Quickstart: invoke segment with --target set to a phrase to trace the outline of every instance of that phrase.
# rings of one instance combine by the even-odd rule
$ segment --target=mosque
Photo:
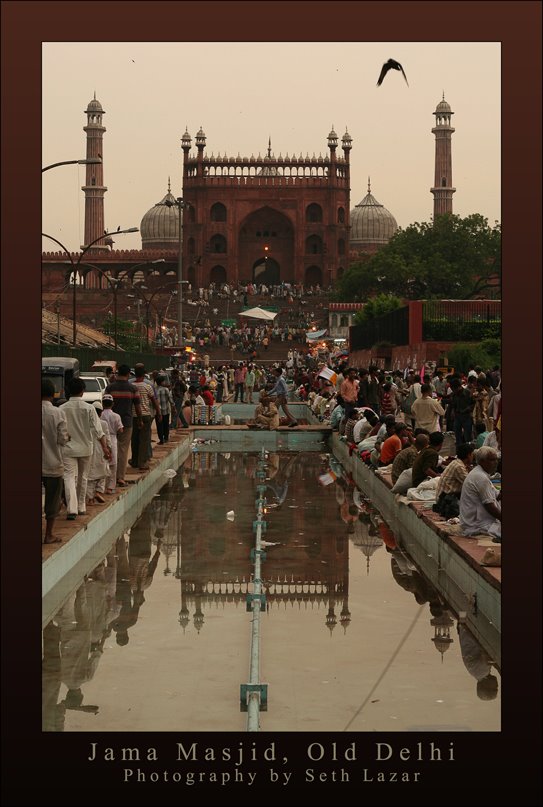
[[[99,238],[104,232],[104,172],[107,162],[86,165],[84,250],[91,243],[78,267],[80,287],[90,290],[109,288],[104,275],[144,280],[151,288],[176,279],[179,250],[179,232],[182,224],[182,261],[184,278],[194,287],[204,287],[212,283],[290,283],[326,287],[333,284],[353,261],[372,254],[387,244],[399,227],[392,213],[373,196],[369,180],[367,195],[350,210],[350,155],[353,140],[346,129],[340,141],[333,127],[328,135],[326,155],[273,155],[270,138],[266,154],[246,156],[208,153],[206,135],[201,126],[193,140],[187,129],[181,139],[184,208],[181,212],[168,183],[166,194],[143,215],[140,226],[142,250],[121,250],[114,248],[113,237]],[[452,199],[451,108],[444,98],[436,107],[435,144],[434,216],[452,211]],[[104,119],[105,111],[95,95],[86,108],[86,158],[103,157]],[[43,253],[43,292],[61,291],[69,280],[71,269],[64,252]]]

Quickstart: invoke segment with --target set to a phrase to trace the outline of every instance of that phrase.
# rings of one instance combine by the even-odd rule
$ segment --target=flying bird
[[[377,83],[377,87],[381,85],[388,71],[392,69],[399,71],[402,73],[407,85],[409,86],[405,73],[401,64],[396,61],[390,58],[383,66]]]

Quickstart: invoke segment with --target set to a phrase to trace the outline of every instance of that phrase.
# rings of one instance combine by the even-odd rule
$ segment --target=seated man
[[[406,426],[403,422],[399,422],[394,425],[392,434],[384,441],[381,447],[380,458],[380,466],[386,466],[393,462],[398,453],[402,450],[402,437],[406,430]]]
[[[343,404],[343,400],[339,394],[336,397],[336,404],[335,409],[331,410],[330,425],[333,430],[338,430],[340,422],[343,417],[345,412]]]
[[[463,444],[457,447],[457,458],[448,464],[439,479],[436,491],[436,502],[432,509],[447,519],[459,515],[459,500],[463,484],[473,464],[474,444]]]
[[[379,423],[379,419],[377,415],[370,410],[366,410],[365,416],[359,419],[356,423],[353,430],[353,442],[358,444],[371,434],[373,428]]]
[[[344,433],[348,443],[354,442],[354,428],[359,418],[358,413],[356,409],[352,409],[350,413],[347,417]]]
[[[400,475],[403,471],[412,467],[415,460],[419,453],[428,446],[429,440],[429,436],[425,430],[415,430],[415,441],[413,445],[410,445],[400,451],[395,457],[393,461],[391,473],[392,482],[396,483]]]
[[[255,410],[255,424],[260,428],[271,430],[277,429],[279,425],[279,413],[277,407],[266,393],[262,392],[259,399],[260,401]]]
[[[439,454],[443,444],[444,438],[442,432],[432,432],[429,437],[429,445],[418,454],[412,466],[412,484],[415,488],[428,477],[432,478],[438,476]]]
[[[496,450],[484,445],[476,454],[477,465],[469,472],[463,485],[460,500],[460,523],[463,534],[467,536],[482,534],[490,534],[495,542],[501,543],[501,506],[499,501],[500,495],[490,480],[490,476],[497,472],[498,458]]]

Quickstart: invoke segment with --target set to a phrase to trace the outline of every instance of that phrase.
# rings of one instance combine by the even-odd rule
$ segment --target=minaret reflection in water
[[[150,586],[165,588],[179,583],[180,608],[178,618],[180,640],[186,641],[190,632],[206,634],[206,621],[221,604],[225,612],[224,630],[228,631],[228,610],[241,604],[243,610],[252,586],[250,551],[254,541],[251,529],[256,492],[256,457],[251,454],[205,452],[191,453],[174,478],[168,481],[128,532],[119,537],[103,562],[90,573],[43,631],[43,730],[64,731],[67,709],[90,713],[84,728],[93,729],[89,722],[99,711],[98,705],[84,704],[84,688],[100,675],[99,666],[104,653],[130,654],[129,637],[137,632],[142,607],[154,597]],[[370,575],[370,561],[379,553],[378,566],[382,567],[382,548],[390,555],[390,577],[420,605],[429,607],[429,638],[443,658],[458,637],[464,669],[475,679],[479,699],[497,697],[497,677],[491,673],[493,663],[463,623],[454,631],[455,618],[447,603],[399,545],[394,534],[340,465],[327,455],[268,453],[266,460],[267,531],[263,537],[268,544],[262,575],[269,615],[295,605],[312,620],[320,610],[323,634],[335,639],[337,623],[355,639],[361,629],[359,604],[353,621],[349,599],[349,552],[361,551],[365,559],[362,566],[352,558],[352,569],[364,568],[364,577]],[[333,471],[334,485],[322,488],[315,481],[325,471]],[[156,576],[160,555],[164,554],[164,574]],[[235,521],[225,521],[225,511],[234,509]],[[93,686],[91,699],[99,702],[98,689]],[[271,653],[274,644],[266,646],[267,627],[264,633],[264,648]],[[357,577],[358,588],[365,579]]]

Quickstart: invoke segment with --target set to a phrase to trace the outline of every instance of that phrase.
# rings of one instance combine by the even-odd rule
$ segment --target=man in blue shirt
[[[281,406],[282,409],[289,421],[288,426],[290,427],[294,427],[298,425],[297,421],[292,415],[288,409],[287,402],[288,389],[284,378],[282,368],[278,367],[273,370],[276,377],[276,381],[275,384],[268,394],[270,398],[274,399],[277,406]]]

